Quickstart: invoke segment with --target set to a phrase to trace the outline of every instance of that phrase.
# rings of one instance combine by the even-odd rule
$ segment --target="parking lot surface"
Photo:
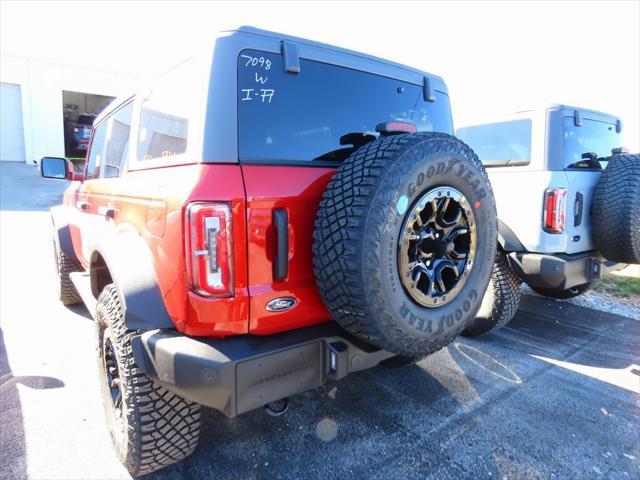
[[[508,327],[481,339],[457,339],[453,344],[417,364],[398,369],[378,367],[292,398],[289,413],[275,418],[258,410],[231,420],[213,411],[205,410],[201,445],[189,460],[151,476],[158,479],[333,478],[395,479],[432,478],[594,478],[632,479],[640,477],[640,319],[629,318],[532,296],[525,296],[520,311]],[[34,167],[0,163],[0,478],[69,479],[99,479],[130,478],[113,456],[103,418],[93,344],[93,321],[83,307],[66,308],[56,300],[48,207],[58,202],[66,182],[40,180]]]

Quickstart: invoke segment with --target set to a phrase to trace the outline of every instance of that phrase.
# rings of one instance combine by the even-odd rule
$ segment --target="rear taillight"
[[[544,212],[544,224],[543,229],[549,233],[561,233],[565,230],[566,202],[567,193],[566,189],[548,189],[545,191]]]
[[[202,295],[225,297],[233,295],[233,268],[232,245],[232,230],[230,205],[226,203],[192,203],[187,206],[185,218],[185,242],[187,266],[187,273],[191,289]]]

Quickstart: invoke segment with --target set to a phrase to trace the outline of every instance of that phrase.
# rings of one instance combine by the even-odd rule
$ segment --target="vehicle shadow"
[[[506,475],[531,478],[555,476],[589,476],[591,464],[577,465],[573,456],[578,451],[586,458],[593,447],[585,441],[577,442],[573,439],[586,429],[604,445],[631,436],[633,394],[617,385],[539,360],[536,356],[585,363],[603,369],[623,369],[638,361],[640,322],[542,298],[524,297],[522,309],[507,328],[478,339],[458,338],[448,347],[413,365],[393,369],[380,366],[291,398],[289,412],[277,418],[256,410],[232,419],[210,409],[203,409],[202,436],[199,449],[187,460],[147,477],[157,479],[182,478],[388,478],[500,478]],[[607,405],[603,398],[611,398],[618,411],[618,421],[600,412],[594,405]],[[573,415],[574,421],[568,426],[560,419]],[[589,417],[594,409],[599,416]]]
[[[54,377],[40,376],[13,376],[4,340],[4,333],[0,327],[0,443],[3,447],[0,451],[0,477],[20,479],[27,478],[27,457],[23,414],[18,388],[19,384],[36,390],[61,388],[65,386],[64,382]]]

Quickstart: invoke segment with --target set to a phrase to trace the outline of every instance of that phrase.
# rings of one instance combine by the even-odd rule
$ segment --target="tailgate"
[[[330,321],[330,316],[323,303],[315,283],[312,260],[312,247],[315,216],[320,200],[328,182],[335,172],[333,168],[289,166],[244,165],[242,168],[247,198],[248,252],[248,276],[250,300],[250,332],[258,334],[268,334]],[[275,299],[270,308],[266,306]]]

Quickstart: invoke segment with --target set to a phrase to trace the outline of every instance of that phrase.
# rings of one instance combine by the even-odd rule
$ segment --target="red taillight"
[[[229,203],[192,203],[187,206],[185,218],[185,242],[188,278],[191,288],[202,295],[224,297],[233,295],[233,271],[231,215]]]
[[[544,230],[550,233],[561,233],[565,230],[566,199],[567,191],[564,189],[548,189],[545,191],[544,214]]]

